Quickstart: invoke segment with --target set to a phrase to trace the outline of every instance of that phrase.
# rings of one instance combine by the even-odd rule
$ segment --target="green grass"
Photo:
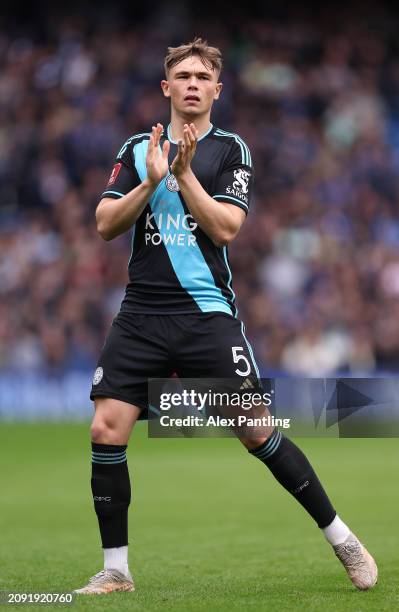
[[[305,439],[297,441],[312,461],[342,517],[365,542],[380,564],[380,580],[375,590],[361,594],[354,589],[317,528],[298,504],[276,483],[263,465],[248,455],[236,440],[228,439],[147,439],[145,423],[139,423],[129,445],[129,462],[133,485],[133,502],[130,513],[130,567],[135,576],[136,592],[132,594],[116,594],[98,598],[81,598],[73,604],[75,610],[215,611],[222,610],[287,611],[391,611],[399,608],[397,534],[399,495],[398,481],[399,443],[398,439]],[[0,590],[43,592],[68,592],[81,585],[102,566],[102,554],[89,492],[90,465],[88,426],[75,424],[0,424]],[[38,610],[38,606],[22,606],[26,610]],[[44,606],[46,610],[66,608],[58,606]]]

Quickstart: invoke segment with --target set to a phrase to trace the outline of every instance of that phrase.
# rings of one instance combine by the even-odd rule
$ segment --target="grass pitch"
[[[163,611],[218,610],[261,611],[390,611],[399,609],[398,571],[399,439],[304,439],[296,441],[308,455],[341,516],[361,538],[376,558],[380,571],[379,583],[373,591],[362,593],[355,590],[316,526],[294,499],[279,486],[261,463],[248,455],[235,439],[147,439],[146,423],[139,423],[130,442],[128,454],[133,487],[133,501],[130,513],[130,566],[135,578],[136,593],[77,599],[71,609],[118,611],[128,610]],[[0,590],[23,592],[69,592],[85,583],[90,576],[102,568],[102,553],[89,490],[90,468],[90,449],[87,424],[5,424],[0,426],[0,471],[1,493],[0,528]],[[45,605],[45,609],[69,609],[64,606]],[[24,610],[39,610],[40,606],[23,605]]]

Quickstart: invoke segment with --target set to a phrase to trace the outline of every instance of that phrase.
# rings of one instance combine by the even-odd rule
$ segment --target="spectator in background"
[[[283,20],[243,17],[245,28],[227,22],[206,35],[221,45],[227,58],[224,96],[219,111],[227,128],[242,135],[251,146],[256,170],[256,203],[230,253],[243,318],[248,322],[248,334],[261,361],[263,373],[332,376],[337,373],[397,372],[399,368],[399,225],[397,214],[399,150],[399,56],[394,43],[397,29],[394,17],[388,23],[383,9],[375,8],[374,23],[385,25],[372,31],[360,24],[357,9],[347,9],[337,35],[331,35],[334,15],[323,13],[312,21],[286,14]],[[144,19],[131,27],[107,26],[107,45],[103,46],[101,26],[90,34],[83,25],[61,22],[48,38],[4,33],[0,40],[0,370],[44,371],[55,375],[72,368],[92,368],[108,327],[118,307],[127,277],[125,262],[131,246],[125,236],[104,248],[94,227],[94,210],[99,196],[96,185],[106,183],[111,158],[127,132],[137,133],[147,128],[150,116],[165,117],[161,95],[147,92],[148,85],[163,69],[151,57],[162,57],[166,44],[160,32]],[[181,17],[169,14],[180,39],[201,32],[202,23],[187,13]]]

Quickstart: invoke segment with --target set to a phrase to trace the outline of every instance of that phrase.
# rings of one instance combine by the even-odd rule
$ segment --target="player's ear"
[[[223,85],[220,81],[218,84],[217,82],[215,89],[214,100],[218,100],[223,87]]]
[[[165,97],[170,97],[170,93],[169,82],[166,80],[162,80],[161,82],[161,86],[163,93]]]

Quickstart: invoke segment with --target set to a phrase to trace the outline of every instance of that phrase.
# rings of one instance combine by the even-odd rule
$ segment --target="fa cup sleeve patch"
[[[121,168],[122,164],[123,163],[116,163],[114,166],[110,176],[109,180],[107,184],[107,187],[114,184],[117,178]]]

